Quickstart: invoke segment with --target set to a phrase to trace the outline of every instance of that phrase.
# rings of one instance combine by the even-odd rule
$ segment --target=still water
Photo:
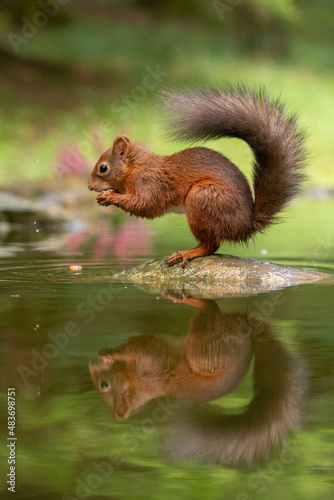
[[[127,220],[115,230],[99,227],[94,237],[92,230],[33,234],[34,228],[21,229],[3,237],[0,260],[1,388],[2,429],[1,434],[1,498],[72,499],[165,499],[169,498],[202,499],[333,499],[334,331],[333,284],[331,280],[242,297],[223,297],[211,300],[166,290],[162,293],[124,283],[113,283],[110,277],[114,271],[128,268],[153,256],[166,255],[189,245],[184,225],[178,233],[171,228],[162,245],[161,231],[144,227],[141,221]],[[334,274],[333,247],[331,238],[311,237],[310,229],[305,226],[299,247],[290,251],[282,242],[279,230],[273,236],[275,252],[267,257],[278,263],[298,265]],[[232,251],[238,255],[266,259],[261,240],[258,247]],[[8,407],[12,418],[7,430]],[[8,490],[12,478],[15,493]],[[9,469],[11,456],[16,469]]]

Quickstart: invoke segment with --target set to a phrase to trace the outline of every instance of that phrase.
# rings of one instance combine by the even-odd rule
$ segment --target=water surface
[[[83,228],[74,232],[38,233],[33,229],[16,231],[3,237],[0,262],[1,384],[1,405],[3,418],[1,457],[2,478],[9,472],[7,440],[7,389],[15,387],[16,419],[16,498],[135,498],[239,499],[264,498],[328,499],[333,497],[333,382],[334,340],[333,285],[326,281],[245,297],[223,298],[216,301],[204,301],[190,295],[167,293],[164,297],[132,285],[111,283],[111,274],[155,255],[166,255],[192,242],[181,221],[177,231],[165,221],[159,227],[125,219],[125,225],[100,230],[93,236]],[[282,241],[280,229],[275,229],[271,238],[233,253],[311,268],[334,274],[332,235],[317,232],[306,225],[297,229],[300,245],[294,239],[290,250]],[[14,498],[2,480],[2,497]],[[161,234],[167,227],[169,231],[163,240]],[[329,216],[324,205],[322,215]]]

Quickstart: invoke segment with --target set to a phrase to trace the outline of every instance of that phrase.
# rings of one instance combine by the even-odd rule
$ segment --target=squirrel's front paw
[[[111,189],[101,192],[96,198],[97,203],[102,206],[109,206],[113,204],[114,204],[114,199],[113,195],[118,192],[116,190],[111,188]]]

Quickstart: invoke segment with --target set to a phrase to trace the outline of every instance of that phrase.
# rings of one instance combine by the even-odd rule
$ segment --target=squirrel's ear
[[[121,156],[125,154],[129,148],[130,143],[130,139],[126,136],[124,134],[123,136],[119,136],[115,138],[113,145],[113,147]]]

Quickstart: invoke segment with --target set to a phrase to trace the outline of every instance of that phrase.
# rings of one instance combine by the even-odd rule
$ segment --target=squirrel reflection
[[[130,338],[125,344],[116,349],[104,349],[99,352],[99,361],[90,363],[89,368],[95,385],[109,404],[113,406],[116,418],[121,421],[129,416],[131,412],[154,398],[167,395],[195,402],[206,402],[220,397],[235,390],[249,369],[250,363],[254,355],[253,383],[254,389],[253,399],[243,412],[225,414],[223,409],[208,405],[193,405],[191,409],[180,409],[175,412],[174,432],[166,441],[169,453],[177,457],[206,459],[212,461],[228,461],[234,465],[248,463],[256,459],[265,459],[270,450],[281,443],[287,431],[293,430],[301,420],[305,378],[300,362],[290,357],[281,343],[275,339],[270,324],[261,323],[254,328],[249,314],[245,312],[222,312],[214,301],[193,299],[169,294],[167,298],[199,308],[199,312],[192,320],[188,334],[182,339],[169,336],[145,335]]]

